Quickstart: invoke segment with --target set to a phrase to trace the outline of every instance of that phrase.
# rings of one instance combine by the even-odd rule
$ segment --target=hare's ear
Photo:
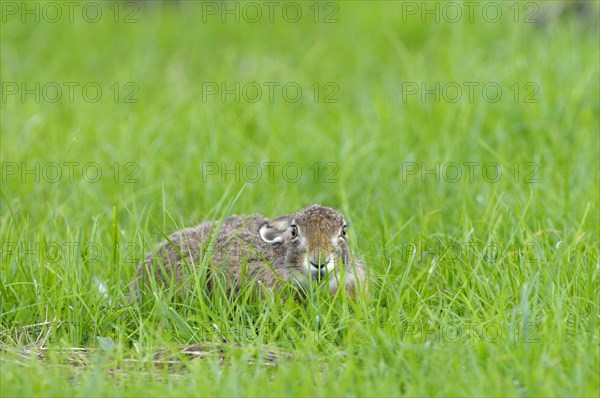
[[[259,229],[259,233],[262,240],[269,244],[273,244],[283,242],[285,233],[289,228],[291,224],[291,218],[288,216],[284,216],[271,220],[263,224]]]

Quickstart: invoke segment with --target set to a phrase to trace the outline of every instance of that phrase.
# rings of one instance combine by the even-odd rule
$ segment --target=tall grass
[[[380,2],[298,3],[305,17],[293,24],[280,17],[255,23],[208,14],[207,3],[187,1],[174,4],[101,3],[102,17],[96,24],[79,17],[52,23],[3,10],[0,75],[3,83],[0,156],[2,165],[0,304],[1,396],[97,395],[200,396],[363,395],[524,395],[597,396],[599,389],[599,122],[598,18],[568,15],[539,24],[524,23],[525,4],[516,23],[511,4],[501,3],[504,17],[494,24],[481,17],[452,23],[408,14],[407,4],[423,8],[425,3]],[[221,288],[206,296],[201,273],[195,276],[184,300],[173,300],[174,291],[155,290],[139,304],[126,302],[138,262],[166,236],[182,227],[235,214],[260,213],[272,218],[314,203],[322,203],[342,210],[348,219],[351,243],[372,271],[370,297],[354,301],[313,292],[301,303],[280,292],[265,292],[259,301],[250,287],[234,295]],[[289,83],[303,91],[296,103],[280,90]],[[103,90],[96,103],[81,89],[88,83]],[[52,103],[52,83],[62,86],[62,98]],[[222,87],[233,89],[238,82],[241,91],[222,97]],[[64,82],[77,83],[72,102]],[[263,90],[261,99],[251,102],[257,84]],[[323,23],[326,14],[336,10],[334,23]],[[268,98],[268,84],[276,84],[272,101]],[[130,11],[138,22],[122,23]],[[33,93],[22,95],[22,84]]]

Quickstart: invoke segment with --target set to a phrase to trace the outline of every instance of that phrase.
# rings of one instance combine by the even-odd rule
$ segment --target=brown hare
[[[366,289],[366,265],[351,253],[347,240],[347,226],[342,214],[333,209],[319,205],[313,205],[296,213],[269,220],[259,215],[230,217],[224,220],[219,229],[219,221],[210,221],[176,232],[158,246],[155,252],[148,254],[137,270],[138,278],[134,284],[137,291],[141,286],[149,286],[150,277],[154,277],[159,286],[167,287],[175,282],[180,298],[189,287],[189,272],[205,265],[208,291],[213,287],[214,281],[210,276],[219,274],[225,277],[227,290],[236,289],[249,283],[260,284],[268,288],[275,289],[290,283],[304,293],[312,282],[324,287],[333,294],[343,285],[350,297],[359,297],[361,289]]]

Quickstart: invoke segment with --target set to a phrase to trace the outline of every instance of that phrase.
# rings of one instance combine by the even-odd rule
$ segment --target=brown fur
[[[224,220],[219,230],[218,222],[210,221],[176,232],[158,246],[155,252],[148,254],[137,270],[138,278],[135,283],[135,291],[141,286],[148,286],[152,275],[160,287],[176,286],[179,290],[178,294],[181,298],[185,290],[190,289],[188,271],[202,271],[202,264],[206,265],[204,270],[207,274],[207,290],[211,290],[214,282],[212,276],[216,274],[224,276],[227,290],[236,289],[247,284],[259,283],[269,288],[278,288],[290,283],[302,290],[315,281],[322,281],[333,294],[342,283],[351,297],[359,295],[359,288],[366,288],[366,270],[363,262],[352,256],[346,240],[342,235],[342,229],[345,225],[344,217],[339,212],[327,207],[313,205],[296,213],[269,220],[260,215],[246,216],[233,216]],[[293,237],[293,226],[296,226],[297,236]]]

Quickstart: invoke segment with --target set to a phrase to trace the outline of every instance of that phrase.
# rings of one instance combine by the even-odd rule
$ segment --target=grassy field
[[[453,9],[436,2],[180,2],[176,4],[112,2],[3,2],[1,6],[1,141],[0,396],[293,396],[598,396],[600,392],[599,136],[600,130],[599,30],[596,7],[584,16],[558,13],[532,2],[453,3]],[[139,260],[168,234],[184,226],[233,214],[261,213],[270,218],[295,211],[316,202],[341,209],[349,221],[352,244],[370,268],[370,297],[356,301],[314,293],[298,304],[275,292],[257,301],[249,291],[229,296],[219,291],[207,298],[198,287],[181,302],[172,302],[168,292],[158,292],[141,306],[124,303]]]

